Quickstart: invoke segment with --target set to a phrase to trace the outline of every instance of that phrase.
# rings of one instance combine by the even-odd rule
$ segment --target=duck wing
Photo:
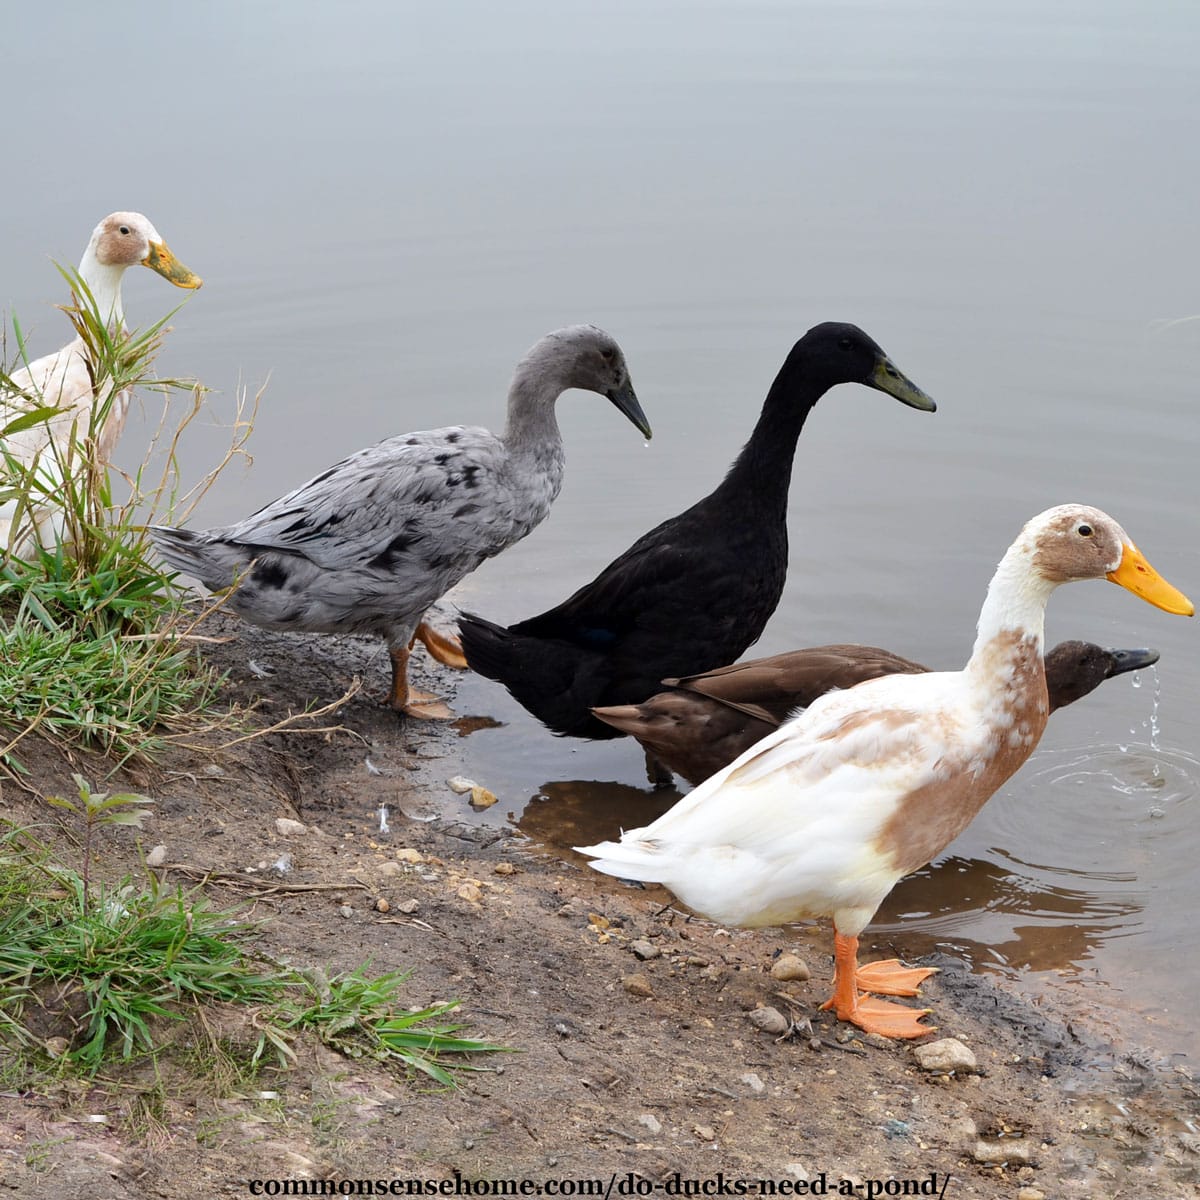
[[[777,725],[827,692],[852,687],[867,680],[893,674],[912,674],[927,671],[925,667],[881,648],[850,644],[831,644],[793,651],[723,667],[705,673],[663,680],[666,685],[705,696],[756,719]]]

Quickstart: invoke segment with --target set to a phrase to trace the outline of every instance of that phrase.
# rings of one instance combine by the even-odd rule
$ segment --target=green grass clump
[[[270,1063],[284,1070],[294,1060],[296,1039],[307,1034],[348,1055],[370,1057],[419,1071],[441,1084],[454,1086],[454,1070],[469,1069],[460,1056],[504,1050],[502,1046],[460,1036],[462,1025],[444,1020],[457,1003],[439,1003],[409,1011],[403,1006],[403,972],[369,978],[365,968],[332,977],[279,964],[255,952],[256,928],[231,912],[213,908],[200,892],[163,888],[151,873],[140,887],[127,879],[115,888],[93,888],[89,875],[95,831],[105,825],[139,825],[150,801],[138,795],[96,793],[77,775],[78,799],[53,799],[49,802],[78,816],[84,824],[82,875],[50,863],[49,853],[25,831],[11,830],[0,838],[0,1045],[8,1046],[13,1063],[53,1059],[57,1066],[92,1077],[104,1069],[145,1057],[157,1063],[165,1041],[160,1031],[171,1023],[188,1019],[192,1030],[209,1031],[208,1012],[240,1010],[249,1033],[236,1046],[214,1037],[207,1053],[193,1054],[192,1061],[210,1061],[216,1074],[250,1073]],[[9,1069],[4,1081],[20,1086]]]
[[[73,272],[63,270],[76,302],[64,309],[83,344],[97,402],[84,419],[65,424],[49,398],[21,390],[13,373],[30,360],[16,320],[17,364],[0,372],[0,502],[13,523],[6,544],[0,546],[0,725],[0,763],[19,770],[15,746],[33,730],[64,746],[96,748],[120,760],[154,753],[163,730],[190,720],[212,703],[217,680],[197,670],[176,637],[194,623],[178,594],[168,586],[175,576],[157,564],[144,526],[150,521],[181,519],[243,446],[253,424],[238,413],[228,454],[190,495],[179,495],[176,453],[180,437],[200,410],[205,389],[191,381],[155,379],[152,366],[165,336],[170,315],[141,333],[109,330],[84,282]],[[120,476],[128,492],[122,501],[114,497],[112,473],[99,456],[100,434],[119,395],[131,389],[156,392],[164,398],[164,418],[136,473]],[[5,449],[5,438],[57,419],[59,433],[33,462],[24,462]],[[170,398],[182,390],[190,396],[190,407],[171,436],[164,435]],[[149,481],[150,465],[159,456],[165,462],[156,481]]]

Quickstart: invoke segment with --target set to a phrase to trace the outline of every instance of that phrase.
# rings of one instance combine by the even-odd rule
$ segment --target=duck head
[[[937,403],[900,371],[877,343],[858,327],[850,323],[826,322],[813,327],[794,346],[791,356],[803,370],[806,376],[818,380],[827,387],[846,382],[859,383],[887,393],[907,405],[922,411],[935,412]]]

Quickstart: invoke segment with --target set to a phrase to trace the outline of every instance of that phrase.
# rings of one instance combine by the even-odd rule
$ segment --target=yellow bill
[[[150,243],[150,250],[145,259],[142,260],[143,264],[162,276],[176,286],[191,290],[200,288],[203,281],[175,258],[165,243]]]
[[[1161,577],[1132,543],[1126,542],[1123,546],[1122,558],[1117,567],[1105,576],[1111,581],[1125,588],[1157,607],[1170,613],[1189,616],[1194,614],[1194,605],[1185,595]]]

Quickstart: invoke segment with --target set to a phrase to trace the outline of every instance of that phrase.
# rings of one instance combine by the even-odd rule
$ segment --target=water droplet
[[[1162,819],[1166,814],[1164,809],[1156,807],[1153,807],[1148,810],[1149,817],[1153,819]]]
[[[1134,672],[1131,677],[1131,683],[1134,688],[1140,688],[1142,685],[1141,672]]]

